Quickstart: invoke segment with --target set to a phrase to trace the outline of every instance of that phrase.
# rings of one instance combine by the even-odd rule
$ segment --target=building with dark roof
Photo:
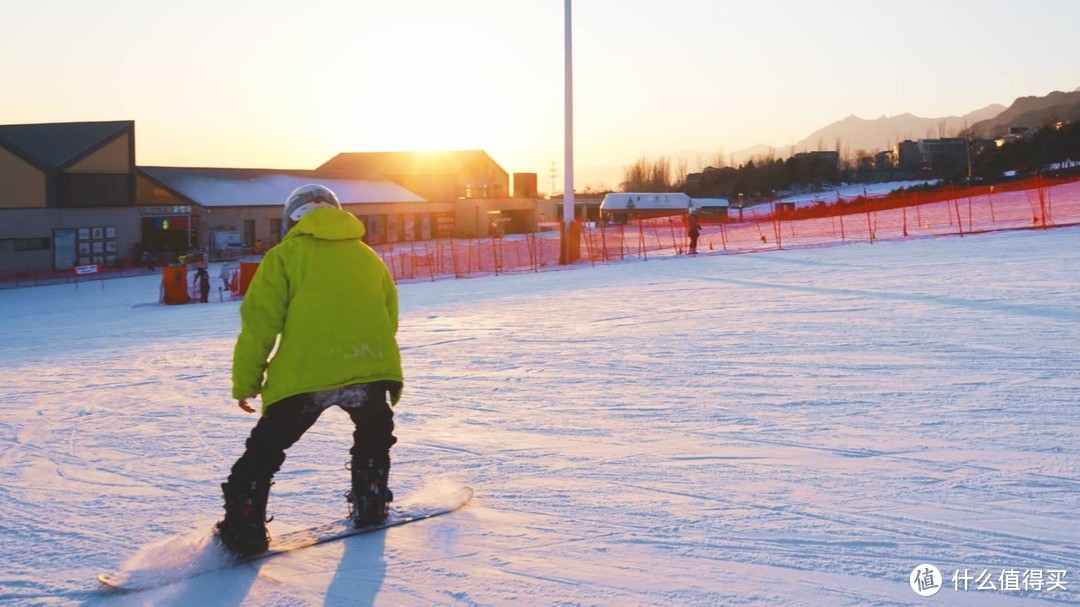
[[[5,125],[0,127],[0,273],[25,270],[60,269],[93,263],[108,265],[130,257],[139,239],[138,224],[135,212],[135,130],[133,121]]]
[[[340,154],[316,170],[238,169],[136,166],[134,121],[0,125],[0,274],[25,271],[63,271],[79,265],[136,263],[145,250],[165,264],[192,249],[216,254],[238,250],[264,250],[281,240],[282,204],[293,188],[316,182],[334,189],[346,208],[365,223],[370,245],[451,237],[474,237],[533,231],[537,228],[537,198],[509,198],[509,175],[483,151],[417,152],[384,152]]]
[[[318,170],[359,172],[384,176],[396,182],[430,200],[447,200],[477,198],[504,198],[509,196],[509,174],[485,152],[480,150],[463,150],[465,151],[378,152],[340,153],[319,167]]]

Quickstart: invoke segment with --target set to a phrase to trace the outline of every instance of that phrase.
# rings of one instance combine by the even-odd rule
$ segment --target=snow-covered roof
[[[600,209],[607,211],[640,210],[686,210],[690,208],[690,197],[683,193],[608,193],[601,204]]]
[[[730,206],[729,200],[724,198],[693,198],[691,201],[691,208],[695,209],[704,208],[716,208],[723,207],[725,208]]]
[[[317,183],[332,189],[343,204],[360,204],[426,202],[424,198],[386,178],[351,172],[293,170],[166,167],[138,167],[138,171],[151,180],[193,203],[206,207],[266,206],[281,205],[294,189],[305,184]]]
[[[784,203],[794,203],[797,208],[812,206],[819,203],[833,203],[839,199],[848,200],[863,196],[883,196],[900,189],[936,183],[941,180],[936,179],[922,180],[896,181],[868,184],[845,184],[829,189],[814,193],[795,194],[782,197],[777,201]]]

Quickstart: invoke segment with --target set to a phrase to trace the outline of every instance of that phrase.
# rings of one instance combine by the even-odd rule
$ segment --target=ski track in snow
[[[201,541],[221,512],[219,488],[253,423],[229,398],[231,352],[238,326],[237,303],[158,307],[155,277],[112,280],[103,288],[56,286],[0,292],[3,380],[0,384],[0,604],[37,605],[902,605],[921,604],[906,582],[916,564],[934,563],[948,578],[936,601],[952,605],[1075,605],[1080,587],[1080,418],[1080,227],[755,254],[653,259],[566,271],[401,285],[401,343],[408,384],[397,415],[392,484],[400,500],[419,494],[432,482],[472,484],[477,495],[466,509],[446,517],[300,551],[145,593],[118,596],[98,589],[94,575],[137,560],[161,566],[170,558],[201,558]],[[339,518],[346,510],[348,418],[331,409],[289,453],[271,498],[274,534]],[[954,592],[948,576],[961,569],[1068,569],[1068,592]]]

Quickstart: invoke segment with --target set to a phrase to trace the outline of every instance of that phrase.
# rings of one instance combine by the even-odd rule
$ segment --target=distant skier
[[[199,268],[196,273],[195,280],[198,285],[200,293],[200,303],[207,303],[210,289],[210,280],[208,272],[205,268]]]
[[[141,256],[141,260],[146,267],[148,271],[152,272],[154,269],[154,257],[148,250],[144,250]]]
[[[697,253],[697,244],[701,229],[700,221],[697,215],[696,209],[690,209],[688,216],[688,235],[690,240],[689,243],[689,253],[693,255]]]
[[[224,263],[221,267],[219,275],[223,285],[223,289],[227,291],[231,289],[231,284],[232,272],[230,267],[228,263]]]
[[[271,480],[285,459],[285,452],[314,424],[324,410],[336,404],[347,412],[354,424],[351,464],[350,518],[357,527],[385,521],[393,495],[388,488],[389,450],[395,442],[392,406],[401,396],[403,378],[396,334],[399,321],[396,285],[378,255],[361,241],[365,227],[352,215],[344,211],[334,192],[320,185],[306,185],[292,192],[285,203],[284,218],[289,229],[282,242],[267,253],[252,280],[240,309],[242,327],[234,350],[232,395],[245,412],[255,412],[246,400],[262,393],[262,414],[222,489],[225,500],[225,518],[217,524],[216,534],[226,548],[240,556],[263,552],[270,541],[264,520]],[[280,335],[275,357],[266,362]]]

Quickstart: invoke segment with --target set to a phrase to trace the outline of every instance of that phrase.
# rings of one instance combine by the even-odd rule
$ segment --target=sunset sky
[[[131,0],[20,0],[5,4],[0,30],[0,124],[135,119],[139,165],[314,168],[339,152],[428,149],[484,149],[509,172],[537,172],[541,191],[550,191],[552,161],[557,164],[556,188],[561,190],[563,145],[563,4],[562,0],[234,1],[191,0],[169,4]],[[576,188],[617,187],[622,167],[642,155],[694,153],[706,159],[761,143],[786,148],[821,127],[852,114],[867,118],[908,112],[927,117],[961,115],[993,103],[1010,104],[1017,97],[1080,88],[1079,0],[830,1],[580,0],[574,4]]]

